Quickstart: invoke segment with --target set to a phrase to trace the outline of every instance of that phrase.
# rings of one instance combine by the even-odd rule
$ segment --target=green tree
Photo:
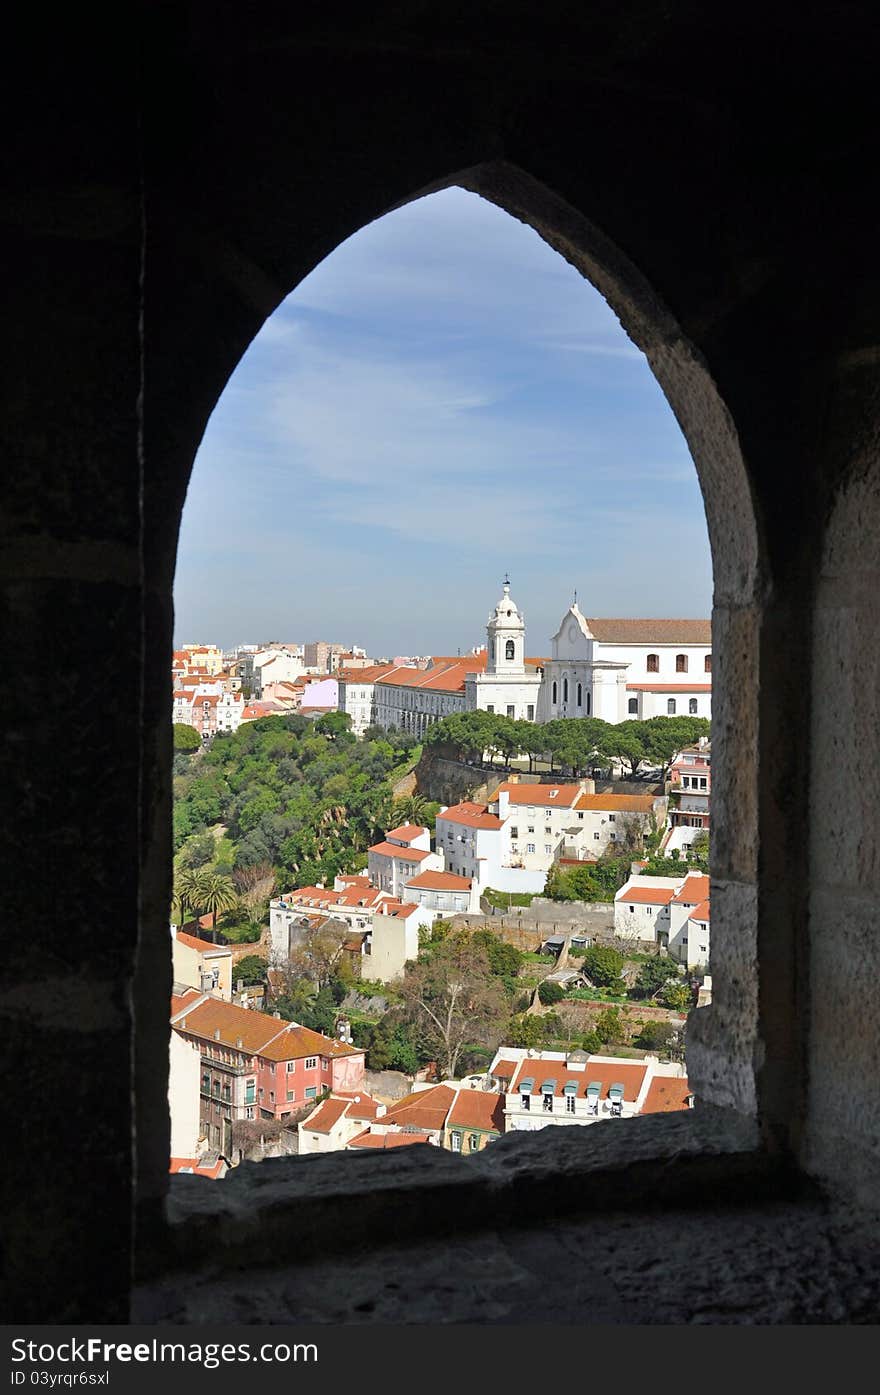
[[[265,979],[267,968],[267,960],[257,955],[245,955],[233,967],[232,977],[234,983],[243,982],[246,986],[262,983]]]
[[[595,1022],[595,1030],[604,1045],[614,1045],[621,1044],[627,1040],[628,1034],[626,1024],[619,1007],[615,1006],[609,1006],[599,1013]]]
[[[675,1028],[668,1022],[653,1019],[643,1022],[633,1044],[638,1048],[650,1051],[662,1051],[668,1049],[676,1035]]]
[[[560,1002],[565,996],[565,991],[561,984],[546,979],[539,984],[538,991],[538,995],[540,1002],[544,1005],[551,1005]]]
[[[191,726],[187,724],[173,723],[173,748],[176,753],[193,753],[201,748],[202,742],[199,733]]]
[[[675,978],[675,969],[668,959],[657,956],[652,958],[641,965],[636,981],[631,991],[633,996],[637,998],[655,998],[671,978]]]
[[[206,914],[211,915],[211,924],[213,928],[218,913],[230,910],[237,905],[238,898],[231,878],[224,874],[201,868],[198,875],[200,894],[200,906]]]
[[[587,976],[596,987],[619,986],[624,963],[623,956],[614,948],[602,946],[595,946],[588,949],[583,958],[583,969]]]
[[[591,1054],[595,1054],[600,1052],[603,1044],[598,1032],[591,1030],[584,1035],[581,1045],[583,1050]]]
[[[216,841],[210,832],[206,831],[189,839],[181,851],[179,861],[180,867],[186,869],[198,869],[212,862],[214,858],[216,849]]]
[[[315,721],[315,730],[319,735],[327,737],[331,741],[342,739],[354,740],[351,730],[351,716],[343,712],[331,712],[323,715]]]
[[[669,982],[662,992],[662,1001],[666,1007],[679,1012],[687,1012],[692,1004],[693,994],[691,989],[686,984],[679,982]]]
[[[523,1047],[527,1048],[540,1046],[543,1041],[543,1029],[541,1016],[537,1014],[522,1013],[511,1017],[504,1035],[504,1040],[512,1046]]]

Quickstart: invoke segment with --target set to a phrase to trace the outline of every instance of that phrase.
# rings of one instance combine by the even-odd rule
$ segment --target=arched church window
[[[493,663],[495,660],[495,641],[493,637],[490,642],[490,659]]]
[[[552,701],[554,705],[558,702],[558,696],[557,683],[554,679],[552,686]]]
[[[566,703],[568,702],[569,690],[568,678],[566,676],[563,680],[563,702]]]
[[[591,695],[588,690],[586,697],[586,713],[589,717],[591,710]]]
[[[667,715],[671,716],[676,714],[676,701],[673,697],[667,700]]]
[[[696,715],[698,710],[698,700],[695,698],[691,698],[689,701],[689,711],[690,715]]]
[[[628,714],[638,714],[638,701],[635,697],[628,700]]]
[[[513,639],[507,639],[505,647],[505,656],[507,660],[513,660],[515,655],[515,645]]]
[[[688,659],[686,654],[676,654],[676,672],[688,672]]]
[[[647,672],[659,672],[659,655],[655,654],[648,654],[647,659]]]
[[[577,706],[580,708],[583,702],[583,693],[582,684],[578,682],[577,689]]]

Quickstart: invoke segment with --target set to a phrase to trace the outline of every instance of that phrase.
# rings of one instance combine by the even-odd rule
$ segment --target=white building
[[[708,968],[710,947],[709,924],[710,879],[706,874],[690,871],[680,877],[633,876],[615,895],[614,923],[615,935],[621,938],[649,940],[668,948],[671,955],[690,969]]]
[[[665,796],[599,794],[584,791],[573,805],[571,823],[564,833],[562,856],[566,859],[589,861],[599,858],[616,844],[626,846],[630,831],[641,837],[655,827],[662,828],[665,818],[667,802]]]
[[[403,978],[406,961],[417,959],[419,949],[419,930],[430,926],[438,916],[437,911],[417,903],[404,903],[393,897],[383,901],[373,913],[369,960],[364,960],[363,973],[383,983],[390,983]]]
[[[429,829],[416,825],[404,825],[388,832],[384,840],[368,848],[368,875],[371,884],[393,897],[401,897],[406,882],[418,873],[430,870],[443,870],[443,856],[431,851]]]
[[[360,738],[370,725],[378,724],[375,685],[379,679],[388,679],[400,666],[392,664],[369,665],[359,670],[344,668],[338,673],[338,710],[350,716],[352,732]]]
[[[708,738],[701,738],[696,745],[683,749],[670,765],[670,800],[668,814],[669,827],[663,842],[663,850],[667,855],[674,849],[688,853],[698,835],[709,832],[710,819],[711,771],[711,744]]]
[[[607,1119],[632,1117],[644,1112],[657,1112],[688,1107],[692,1099],[684,1067],[676,1063],[661,1063],[657,1057],[649,1055],[639,1062],[582,1053],[567,1053],[501,1046],[489,1069],[489,1078],[505,1097],[505,1132],[533,1131],[552,1125],[587,1125]],[[657,1090],[658,1082],[666,1088]]]
[[[586,619],[575,601],[569,608],[551,642],[551,657],[544,669],[537,720],[544,722],[560,718],[594,716],[611,723],[663,715],[711,716],[711,621],[696,619]]]
[[[411,877],[404,885],[404,901],[416,903],[436,912],[440,916],[479,911],[479,890],[473,878],[459,876],[447,871],[428,870]]]
[[[527,661],[525,655],[525,624],[523,615],[511,597],[509,581],[505,578],[502,594],[487,622],[487,645],[484,671],[468,673],[465,682],[465,709],[470,710],[483,710],[518,720],[536,721],[541,674],[536,660]]]
[[[354,1093],[332,1093],[317,1105],[308,1118],[298,1123],[298,1153],[302,1155],[339,1151],[345,1148],[348,1142],[386,1112],[386,1107],[364,1092]]]

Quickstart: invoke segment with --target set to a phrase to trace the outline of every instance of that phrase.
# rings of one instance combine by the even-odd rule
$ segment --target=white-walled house
[[[344,922],[352,932],[370,932],[373,912],[387,898],[389,894],[371,885],[367,876],[338,876],[332,888],[321,886],[306,886],[273,898],[270,902],[270,919],[271,961],[274,967],[282,967],[287,963],[292,939],[296,941],[299,923],[304,917],[314,920],[318,915]]]
[[[669,768],[670,794],[667,832],[663,842],[663,850],[667,855],[673,850],[688,851],[699,834],[709,832],[710,822],[711,775],[711,742],[706,738],[702,738],[693,746],[685,748],[675,757]]]
[[[613,847],[615,843],[625,844],[630,825],[634,825],[640,836],[655,827],[662,828],[666,811],[666,800],[664,796],[600,794],[584,792],[573,805],[571,823],[565,831],[563,854],[566,859],[594,860]]]
[[[479,892],[474,880],[445,871],[429,870],[411,877],[404,885],[404,901],[417,903],[434,911],[441,917],[467,912],[477,913],[479,909]]]
[[[669,906],[683,879],[638,874],[632,877],[616,892],[614,900],[614,933],[619,938],[654,942],[664,946],[668,945],[670,928]]]
[[[386,1113],[386,1107],[364,1092],[354,1093],[331,1093],[326,1099],[322,1100],[307,1118],[298,1122],[298,1152],[300,1156],[343,1150],[352,1138]]]
[[[452,874],[473,880],[479,888],[496,886],[502,863],[502,838],[503,822],[497,815],[490,812],[487,804],[470,801],[464,801],[441,810],[436,817],[435,845],[438,853],[442,853],[444,869]]]
[[[199,1047],[172,1030],[170,1034],[169,1060],[168,1099],[171,1128],[170,1153],[172,1157],[191,1158],[197,1156],[205,1141],[204,1132],[200,1119],[200,1103],[201,1056]]]
[[[615,935],[621,938],[652,940],[668,948],[670,955],[691,969],[708,968],[710,947],[709,922],[710,877],[694,870],[679,877],[632,876],[615,895],[614,924]]]
[[[505,1132],[534,1131],[548,1126],[587,1125],[609,1119],[632,1117],[646,1111],[656,1081],[667,1081],[673,1097],[660,1108],[684,1108],[692,1098],[683,1065],[661,1062],[652,1054],[637,1062],[611,1057],[500,1046],[489,1068],[488,1079],[504,1095]]]
[[[438,912],[418,903],[404,903],[392,897],[383,901],[373,913],[369,960],[364,960],[363,975],[386,984],[403,978],[406,961],[417,959],[419,949],[419,930],[430,926],[438,916]]]
[[[669,905],[670,924],[669,937],[669,952],[690,969],[707,968],[709,962],[710,876],[691,870],[681,883]]]
[[[427,828],[416,825],[405,825],[388,832],[383,840],[368,849],[368,874],[371,884],[394,897],[401,897],[406,880],[422,871],[443,869],[443,859],[439,852],[431,852],[430,833]]]

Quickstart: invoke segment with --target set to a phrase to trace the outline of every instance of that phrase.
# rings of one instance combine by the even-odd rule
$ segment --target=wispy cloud
[[[707,613],[712,588],[702,502],[686,446],[648,366],[601,297],[531,231],[473,195],[452,189],[409,206],[364,229],[318,267],[265,325],[243,360],[213,414],[196,463],[183,521],[176,591],[180,629],[229,643],[283,631],[288,638],[313,638],[345,623],[344,637],[384,653],[412,647],[447,652],[478,639],[503,568],[512,567],[531,628],[529,648],[540,653],[575,585],[594,613]],[[688,566],[678,571],[674,538],[688,537]]]

